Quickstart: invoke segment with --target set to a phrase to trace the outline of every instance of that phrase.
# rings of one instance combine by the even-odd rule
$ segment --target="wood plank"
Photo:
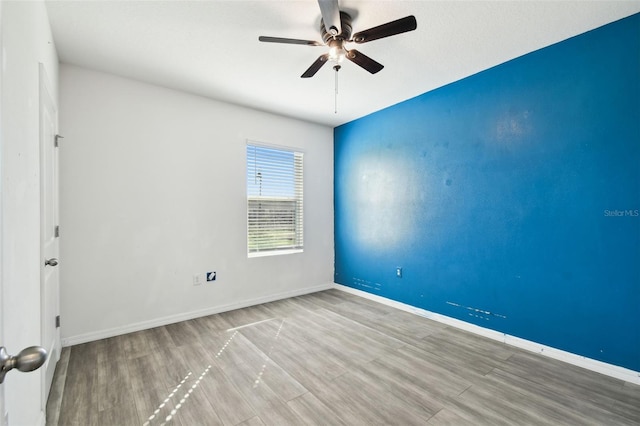
[[[261,305],[254,306],[222,313],[223,318],[231,325],[231,328],[239,327],[265,320],[272,319],[276,317],[271,311]]]
[[[169,349],[175,347],[175,343],[168,331],[166,327],[162,326],[163,327],[156,327],[145,331],[146,337],[148,341],[150,348],[154,351],[161,349]]]
[[[98,407],[100,411],[126,404],[131,398],[132,386],[128,368],[126,364],[120,360],[116,359],[110,359],[110,360],[98,363],[97,370],[97,393]]]
[[[69,355],[69,360],[67,370],[67,376],[80,375],[84,375],[95,370],[98,362],[99,347],[102,345],[101,341],[86,343],[74,346]]]
[[[181,346],[190,344],[198,339],[198,335],[191,323],[187,321],[171,324],[164,326],[171,338],[175,346]]]
[[[519,395],[520,400],[535,404],[535,411],[537,416],[551,423],[568,424],[606,424],[610,423],[621,424],[629,424],[626,420],[618,415],[571,396],[556,388],[551,384],[541,384],[504,371],[497,368],[487,375],[485,383],[495,388],[494,398],[505,392],[511,395]]]
[[[275,318],[272,320],[258,323],[252,326],[245,327],[239,330],[242,335],[264,353],[271,351],[274,347],[286,344],[287,337],[284,335],[288,334],[292,327],[290,327],[288,322],[284,319]]]
[[[285,299],[267,303],[262,306],[269,310],[276,317],[281,318],[285,318],[294,319],[298,317],[305,317],[310,314],[310,310],[305,307],[305,305],[294,300],[290,299]]]
[[[154,376],[161,378],[166,388],[169,389],[173,388],[190,373],[193,375],[198,373],[197,371],[193,371],[188,362],[188,358],[184,357],[178,347],[170,349],[158,349],[153,355],[155,366]]]
[[[215,336],[211,336],[201,344],[205,349],[213,354],[217,364],[223,369],[230,368],[238,364],[245,364],[261,365],[265,356],[264,352],[250,342],[243,334],[238,331],[228,332]]]
[[[360,367],[359,372],[353,372],[351,373],[363,378],[363,382],[370,388],[375,388],[379,389],[381,393],[389,394],[399,398],[411,407],[418,407],[417,415],[429,418],[442,409],[443,405],[430,391],[433,385],[426,386],[421,382],[417,380],[407,379],[396,374],[394,370],[382,367],[377,361],[373,362]]]
[[[168,389],[166,381],[166,366],[159,362],[157,357],[153,354],[142,356],[127,360],[127,367],[129,371],[129,378],[131,382],[131,387],[133,391],[142,391],[149,388],[158,389]]]
[[[640,401],[631,396],[630,401],[622,401],[628,396],[625,391],[621,380],[606,376],[552,359],[548,359],[536,354],[523,352],[510,357],[500,368],[515,375],[525,378],[530,381],[547,386],[552,386],[557,392],[576,400],[583,401],[607,411],[612,410],[615,405],[624,407],[626,413],[637,420],[639,418],[633,414],[638,412],[631,407],[638,407]]]
[[[358,388],[367,395],[370,401],[384,401],[384,410],[380,407],[376,408],[384,412],[384,418],[404,424],[416,423],[423,424],[437,412],[443,406],[427,394],[421,393],[408,383],[400,385],[385,374],[371,366],[362,366],[361,368],[341,376],[338,380],[349,380]]]
[[[280,350],[273,352],[270,356],[271,359],[286,371],[299,383],[307,389],[315,391],[325,388],[332,380],[348,371],[349,367],[336,361],[331,355],[311,349],[309,349],[305,352],[297,352],[293,353],[286,350]]]
[[[249,403],[256,411],[261,420],[267,425],[298,425],[302,424],[302,420],[290,407],[285,404],[286,400],[286,396],[280,396],[277,389],[272,389],[268,384],[261,380],[259,373],[257,375],[255,366],[244,364],[238,364],[233,368],[224,370],[224,373]]]
[[[474,426],[478,424],[478,423],[467,419],[457,414],[451,409],[443,408],[438,413],[428,420],[426,424],[430,426]]]
[[[81,365],[77,361],[78,370],[71,374],[67,374],[65,383],[64,394],[60,410],[58,424],[72,426],[84,426],[94,424],[98,410],[98,402],[95,397],[97,389],[97,372],[94,370],[80,372],[82,366],[90,364],[91,359],[85,359]],[[81,349],[81,353],[86,354],[86,346]]]
[[[135,403],[131,398],[115,405],[111,406],[104,410],[100,410],[95,417],[95,421],[94,424],[98,426],[110,425],[127,426],[140,426],[143,422],[139,419]]]
[[[192,379],[186,382],[186,386],[182,387],[177,393],[180,399],[177,400],[175,416],[180,419],[180,422],[185,425],[196,425],[205,423],[212,426],[224,425],[217,412],[207,397],[204,390],[200,385],[206,376],[199,378],[202,376],[194,376]]]
[[[638,403],[640,400],[640,385],[625,382],[620,392],[616,394],[615,401],[611,409],[616,412],[620,413],[623,416],[632,420],[636,419],[640,419],[640,404]]]
[[[227,330],[233,326],[225,319],[224,314],[215,314],[207,316],[198,318],[186,322],[191,323],[198,330],[207,329],[212,332],[222,332]]]
[[[181,420],[171,414],[179,400],[175,394],[171,395],[174,390],[168,390],[164,388],[154,388],[149,386],[142,388],[133,390],[132,395],[140,423],[138,423],[146,426],[151,425],[159,425],[167,422],[167,417],[171,416],[172,425],[182,425]]]
[[[287,402],[288,406],[292,408],[305,424],[312,425],[318,425],[337,426],[346,425],[331,409],[310,392],[309,392]]]
[[[117,361],[122,361],[128,357],[126,342],[130,335],[123,335],[105,339],[94,342],[94,343],[98,344],[97,353],[97,359],[98,363]]]
[[[63,397],[71,348],[66,347],[62,349],[60,359],[57,363],[51,389],[46,407],[46,424],[51,425],[58,425],[59,416]]]
[[[226,425],[234,425],[255,417],[257,413],[218,366],[212,366],[207,374],[200,383],[200,388],[222,422]]]
[[[429,416],[425,412],[423,416],[416,415],[415,410],[410,410],[408,405],[376,387],[369,387],[367,380],[363,380],[351,373],[346,373],[333,381],[324,389],[316,394],[317,398],[321,400],[324,404],[332,408],[338,417],[347,424],[393,424],[412,425],[425,424]]]
[[[153,353],[154,348],[150,339],[150,333],[148,330],[144,330],[121,336],[120,338],[123,339],[122,344],[124,346],[124,350],[128,359],[132,359],[148,355]]]
[[[502,360],[498,357],[487,356],[486,354],[474,350],[467,344],[460,340],[456,340],[446,332],[445,331],[428,336],[414,345],[426,354],[434,361],[436,356],[440,361],[441,365],[454,370],[463,371],[465,375],[483,375],[489,372],[494,368],[502,363]]]
[[[255,416],[243,422],[238,424],[237,426],[264,426],[265,424],[260,418],[259,416]]]
[[[342,292],[336,293],[328,290],[320,292],[308,294],[300,297],[318,306],[329,309],[332,307],[337,305],[346,301],[350,295]]]

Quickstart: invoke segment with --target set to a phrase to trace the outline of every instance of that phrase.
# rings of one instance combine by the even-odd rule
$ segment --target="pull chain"
[[[334,103],[334,113],[337,114],[337,106],[338,86],[338,71],[339,71],[341,67],[340,65],[336,65],[332,68],[335,70],[335,84]]]

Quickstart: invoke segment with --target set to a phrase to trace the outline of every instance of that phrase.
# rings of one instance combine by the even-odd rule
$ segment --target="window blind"
[[[247,198],[248,254],[270,252],[274,253],[284,250],[301,250],[303,246],[303,153],[299,152],[247,144]]]

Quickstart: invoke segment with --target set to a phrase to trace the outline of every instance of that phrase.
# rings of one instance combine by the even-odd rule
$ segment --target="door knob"
[[[18,355],[14,356],[8,355],[4,347],[0,347],[0,383],[2,383],[7,372],[15,368],[23,372],[29,372],[37,369],[44,364],[47,356],[47,351],[43,348],[39,346],[34,346],[23,349]]]
[[[58,265],[58,261],[57,258],[52,258],[50,259],[46,259],[44,263],[46,267],[47,266],[56,266]]]

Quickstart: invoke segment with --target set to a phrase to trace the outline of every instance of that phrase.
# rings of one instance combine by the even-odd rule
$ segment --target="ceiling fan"
[[[320,30],[323,42],[316,41],[264,36],[259,36],[259,41],[263,42],[306,45],[311,46],[329,46],[329,52],[322,55],[301,75],[302,79],[314,76],[323,65],[329,61],[340,62],[345,58],[373,74],[382,70],[384,66],[355,49],[346,49],[344,44],[351,43],[360,44],[417,29],[417,21],[413,15],[409,16],[358,32],[352,35],[352,19],[349,14],[339,10],[338,0],[318,0],[322,17],[320,25]],[[337,65],[333,68],[337,70],[341,67]]]

